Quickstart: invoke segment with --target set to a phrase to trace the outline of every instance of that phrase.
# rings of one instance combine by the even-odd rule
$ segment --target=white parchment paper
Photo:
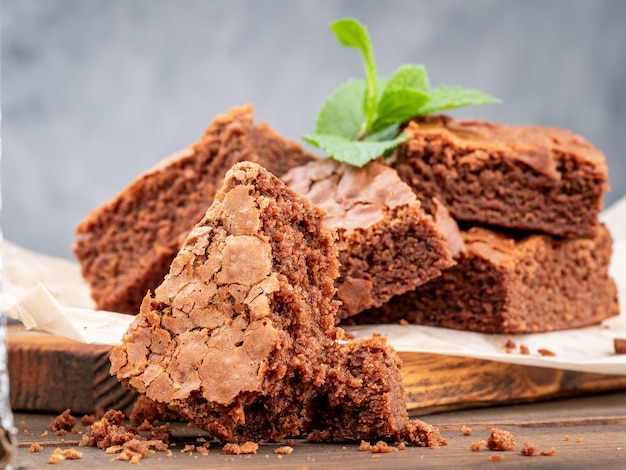
[[[403,352],[423,352],[569,370],[621,375],[626,375],[626,355],[614,354],[613,338],[626,338],[626,196],[603,213],[601,218],[608,226],[614,238],[614,251],[610,270],[618,288],[621,314],[596,326],[573,330],[521,335],[493,335],[414,325],[371,325],[345,328],[358,339],[370,337],[374,333],[382,333],[397,350]],[[22,322],[29,329],[40,330],[86,343],[118,344],[134,317],[113,312],[95,311],[86,285],[82,279],[77,264],[26,251],[8,242],[9,248],[4,252],[6,272],[2,301],[8,315]],[[507,340],[511,340],[518,346],[522,344],[528,347],[530,354],[522,355],[517,347],[509,352],[504,351]],[[549,349],[556,356],[542,356],[539,349]],[[28,270],[24,265],[24,260],[28,261]]]

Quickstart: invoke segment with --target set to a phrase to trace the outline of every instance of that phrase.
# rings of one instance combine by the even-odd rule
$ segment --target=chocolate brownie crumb
[[[57,447],[51,456],[48,461],[48,464],[56,464],[64,460],[70,460],[81,459],[84,455],[80,452],[73,448],[63,450]]]
[[[526,456],[532,456],[537,451],[537,447],[535,445],[528,441],[524,441],[521,450],[520,449],[520,454]]]
[[[196,451],[202,455],[206,456],[210,452],[208,448],[204,446],[196,446]]]
[[[461,429],[461,431],[462,435],[466,436],[470,436],[472,431],[471,428],[464,425],[463,425]]]
[[[583,442],[583,438],[581,437],[577,437],[575,441],[576,443],[580,443]]]
[[[614,338],[614,347],[616,354],[626,354],[626,338]]]
[[[406,449],[406,443],[404,442],[400,442],[397,447],[399,451],[400,450],[401,451]]]
[[[65,459],[60,448],[57,448],[50,457],[47,463],[50,464],[56,464]]]
[[[32,443],[29,448],[29,453],[31,453],[40,452],[43,448],[39,443],[35,442],[36,443]]]
[[[529,347],[524,344],[520,344],[519,348],[520,354],[525,355],[529,355],[530,353]]]
[[[64,411],[54,419],[50,426],[50,430],[55,431],[71,431],[76,424],[76,420],[70,413],[70,409],[67,409]]]
[[[296,440],[294,439],[286,439],[285,441],[285,445],[288,446],[292,447],[295,446],[296,442]]]
[[[91,436],[83,436],[83,443],[80,445],[87,445],[97,447],[110,454],[119,453],[117,459],[127,461],[138,464],[142,458],[147,457],[153,449],[157,451],[164,451],[168,450],[168,444],[160,439],[147,439],[138,433],[137,429],[130,426],[121,425],[125,416],[122,412],[115,410],[109,410],[104,414],[100,420],[94,422],[91,426]],[[152,436],[156,428],[152,428],[150,431]],[[169,425],[163,427],[169,432]]]
[[[544,348],[537,349],[539,354],[545,357],[552,357],[556,356],[556,353],[548,349]]]
[[[383,441],[378,441],[375,445],[371,445],[370,450],[372,453],[388,453],[392,452],[397,451],[397,448],[390,446],[387,442]]]
[[[251,441],[248,441],[242,444],[230,443],[225,444],[222,451],[226,454],[238,455],[243,454],[256,454],[259,446],[259,444]]]
[[[516,349],[516,344],[510,339],[508,339],[505,344],[504,347],[504,349],[506,353],[510,353],[514,350]]]
[[[290,446],[280,446],[274,450],[274,453],[279,454],[288,455],[292,453],[294,449]]]
[[[196,448],[195,445],[191,444],[187,444],[182,450],[181,448],[181,453],[191,453],[195,452]]]
[[[555,449],[553,446],[552,448],[540,452],[540,455],[545,456],[551,456],[555,453]]]
[[[401,439],[410,445],[422,447],[428,447],[432,449],[439,448],[440,445],[446,446],[449,442],[441,436],[438,428],[434,426],[419,420],[411,420],[403,427],[401,434]]]
[[[514,436],[510,432],[498,429],[499,428],[491,428],[490,432],[490,436],[487,442],[487,447],[489,450],[502,451],[510,451],[514,450],[515,445]]]
[[[563,440],[565,441],[569,441],[570,440],[570,436],[569,435],[565,435]]]
[[[478,452],[485,444],[486,446],[486,441],[482,440],[477,442],[472,442],[470,446],[470,450],[473,452]]]
[[[55,433],[56,436],[63,436],[67,435],[67,430],[63,429],[58,429],[60,430],[56,430]]]
[[[359,447],[359,451],[368,451],[371,449],[371,445],[369,442],[362,440],[361,441]]]
[[[489,458],[490,461],[501,461],[504,459],[504,455],[500,454],[498,455],[490,455]]]

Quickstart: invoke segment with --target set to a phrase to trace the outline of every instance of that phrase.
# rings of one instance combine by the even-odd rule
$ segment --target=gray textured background
[[[353,15],[368,25],[381,74],[389,74],[403,62],[427,64],[432,85],[455,84],[482,89],[502,99],[504,104],[462,110],[454,114],[517,124],[538,124],[568,128],[590,139],[607,155],[612,189],[605,201],[607,205],[626,192],[626,1],[616,0],[514,0],[386,1],[240,0],[227,2],[191,0],[3,0],[1,9],[2,81],[2,169],[3,227],[6,238],[42,252],[69,257],[74,227],[91,209],[110,198],[158,160],[196,140],[214,116],[235,105],[253,102],[258,121],[265,121],[282,134],[295,140],[313,128],[315,115],[324,98],[347,77],[363,75],[359,54],[338,45],[326,24],[340,17]]]

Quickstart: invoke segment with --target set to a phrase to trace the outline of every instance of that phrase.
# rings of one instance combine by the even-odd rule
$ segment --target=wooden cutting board
[[[576,372],[525,366],[476,359],[421,353],[400,353],[403,363],[402,373],[407,395],[407,407],[412,415],[426,414],[436,411],[538,400],[626,389],[626,376],[621,376]],[[127,411],[135,401],[136,395],[123,387],[108,373],[110,346],[84,344],[60,337],[24,331],[21,327],[11,325],[8,329],[8,364],[11,386],[10,394],[13,410],[61,412],[69,407],[74,414],[89,414],[98,408],[107,409],[112,408]]]

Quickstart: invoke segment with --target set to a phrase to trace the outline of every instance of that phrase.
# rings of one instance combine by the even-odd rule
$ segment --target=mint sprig
[[[350,79],[340,86],[326,101],[317,116],[315,133],[303,136],[304,140],[326,151],[331,158],[359,167],[380,156],[389,156],[393,150],[406,139],[400,132],[400,125],[414,117],[438,113],[452,108],[501,102],[496,98],[477,90],[443,86],[430,88],[426,68],[421,65],[402,65],[388,78],[377,76],[373,50],[367,29],[355,19],[345,18],[331,23],[330,27],[339,42],[347,47],[354,47],[361,51],[365,69],[365,79]]]

